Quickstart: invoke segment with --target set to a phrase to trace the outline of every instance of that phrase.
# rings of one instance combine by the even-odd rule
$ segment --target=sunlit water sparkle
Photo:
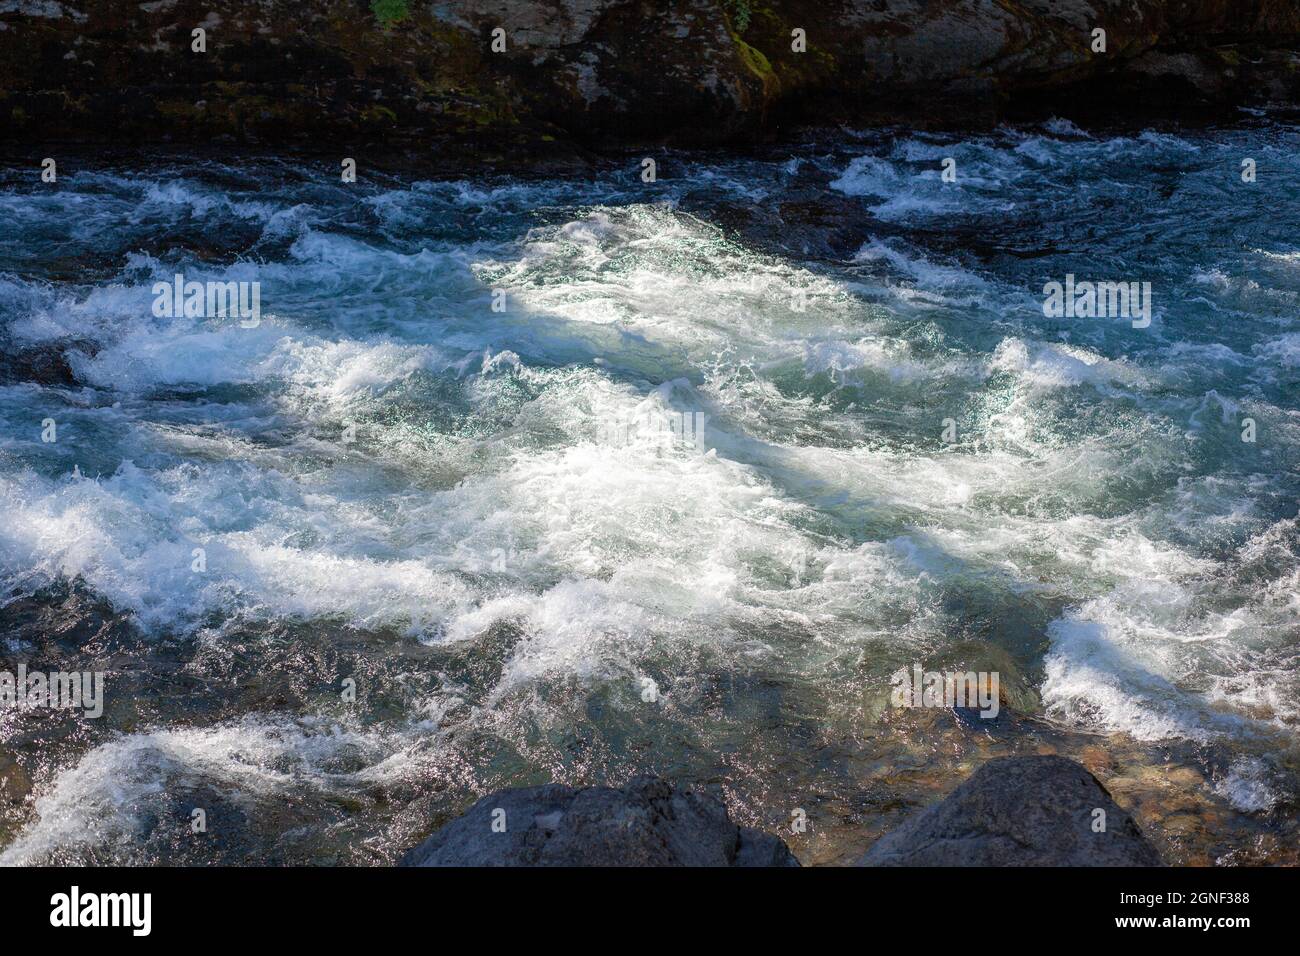
[[[0,664],[107,670],[108,710],[99,722],[33,711],[0,713],[0,862],[387,862],[480,794],[509,784],[617,782],[643,770],[718,786],[738,819],[780,833],[801,806],[812,826],[787,838],[805,862],[841,862],[991,755],[1058,750],[1088,763],[1175,862],[1294,860],[1300,709],[1300,402],[1300,135],[1284,128],[1094,137],[1060,123],[975,137],[856,133],[756,158],[666,155],[653,185],[628,161],[592,179],[444,181],[376,175],[346,186],[322,163],[63,164],[57,186],[11,168],[0,192],[0,335],[8,355],[63,350],[75,381],[42,385],[12,374],[0,386]],[[1010,711],[990,727],[888,707],[890,673],[911,665],[1000,671]],[[1152,282],[1154,323],[1043,317],[1042,285],[1067,275]],[[180,272],[188,279],[261,281],[262,324],[152,316],[152,284]],[[653,412],[707,413],[706,448],[619,443],[610,426]],[[209,834],[190,834],[191,808],[207,808]],[[1258,161],[1259,182],[1240,181],[1244,156]],[[939,162],[952,156],[960,182],[942,183]],[[44,419],[59,422],[58,442],[41,442]],[[191,571],[193,548],[206,551],[207,572]]]

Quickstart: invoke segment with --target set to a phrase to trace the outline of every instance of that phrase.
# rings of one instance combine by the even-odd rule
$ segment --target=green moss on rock
[[[371,9],[380,25],[386,29],[406,19],[409,15],[407,0],[372,0]]]
[[[772,64],[761,51],[743,41],[739,37],[735,37],[736,47],[747,67],[760,78],[766,81],[773,76]]]

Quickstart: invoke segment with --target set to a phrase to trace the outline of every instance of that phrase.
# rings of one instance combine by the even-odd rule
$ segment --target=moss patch
[[[748,69],[765,82],[774,78],[772,67],[766,56],[756,48],[746,43],[737,36],[733,35],[737,50]]]
[[[370,7],[380,26],[386,29],[404,20],[409,16],[409,12],[407,0],[373,0]]]
[[[361,112],[361,117],[364,122],[371,125],[396,124],[398,120],[396,113],[390,108],[380,105],[371,105]]]

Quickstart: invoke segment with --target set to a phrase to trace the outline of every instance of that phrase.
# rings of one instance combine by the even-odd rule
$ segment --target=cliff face
[[[558,149],[560,144],[630,146],[659,142],[686,145],[755,141],[797,124],[898,122],[940,125],[980,124],[1027,112],[1119,119],[1135,110],[1178,111],[1300,99],[1300,5],[1293,0],[604,0],[440,0],[151,0],[5,0],[0,3],[0,133],[11,147],[63,141],[134,143],[237,142],[329,148],[384,142],[413,149],[468,142],[487,154]],[[192,50],[194,29],[205,30],[205,52]],[[1096,28],[1105,29],[1105,53],[1092,50]],[[804,31],[806,49],[798,53],[796,29]]]

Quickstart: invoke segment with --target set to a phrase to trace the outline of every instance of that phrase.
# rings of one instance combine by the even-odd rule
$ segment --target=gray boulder
[[[864,866],[1160,866],[1160,857],[1127,813],[1119,807],[1093,775],[1075,761],[1056,756],[1029,756],[991,759],[946,798],[915,815],[872,845],[858,863]],[[1093,832],[1096,809],[1105,810],[1105,832]]]
[[[722,802],[703,792],[677,787],[657,778],[640,777],[621,788],[593,787],[578,789],[560,785],[507,789],[480,799],[472,807],[404,856],[403,866],[799,866],[782,839],[732,823]],[[492,823],[503,819],[505,830],[496,833]]]

